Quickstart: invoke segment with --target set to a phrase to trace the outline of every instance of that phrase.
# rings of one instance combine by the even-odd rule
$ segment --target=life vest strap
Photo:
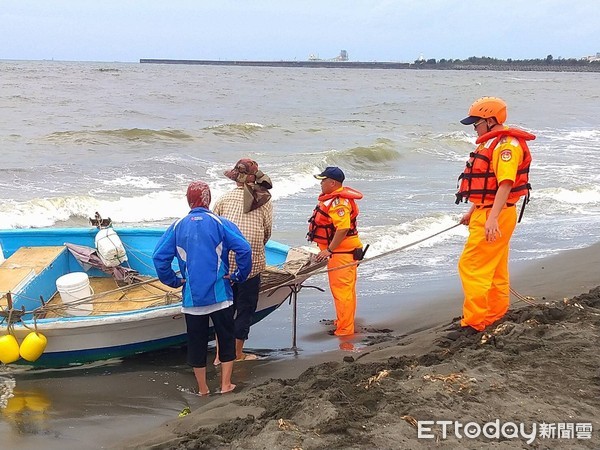
[[[486,204],[484,205],[476,205],[475,208],[478,209],[488,209],[493,207],[493,204]],[[506,206],[509,207],[514,207],[515,205],[515,203],[506,203]]]

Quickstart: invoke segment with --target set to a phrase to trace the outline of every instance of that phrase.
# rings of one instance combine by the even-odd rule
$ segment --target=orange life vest
[[[309,220],[309,230],[307,235],[307,239],[318,243],[329,244],[332,240],[336,230],[329,215],[329,211],[336,199],[341,198],[349,200],[350,207],[351,211],[350,220],[351,227],[346,236],[353,236],[358,234],[357,227],[357,217],[359,213],[359,208],[355,201],[362,198],[363,194],[349,187],[343,187],[342,190],[327,194],[322,194],[318,197],[319,202],[315,208],[312,215]]]
[[[470,158],[467,162],[465,170],[458,178],[458,191],[456,195],[456,204],[470,200],[476,204],[493,203],[498,187],[498,182],[494,173],[491,168],[491,164],[494,150],[501,140],[507,137],[512,137],[517,139],[523,151],[523,160],[517,169],[517,174],[507,202],[514,203],[522,196],[526,197],[525,203],[529,201],[529,194],[531,187],[529,180],[529,171],[532,158],[526,141],[535,140],[535,135],[516,128],[506,128],[489,132],[479,137],[476,142],[478,146],[475,152],[470,153]]]

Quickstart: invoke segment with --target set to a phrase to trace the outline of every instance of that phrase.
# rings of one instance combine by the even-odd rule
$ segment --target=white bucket
[[[93,304],[90,302],[77,303],[70,307],[68,305],[93,294],[88,275],[83,272],[73,272],[59,277],[56,281],[57,290],[60,292],[63,304],[67,307],[66,311],[69,315],[76,316],[88,315],[92,313],[93,308]]]

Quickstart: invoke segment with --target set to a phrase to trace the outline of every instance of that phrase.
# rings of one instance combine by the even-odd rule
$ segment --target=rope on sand
[[[537,305],[534,298],[529,296],[525,296],[516,291],[514,288],[510,287],[510,291],[518,300],[526,303],[530,305]]]

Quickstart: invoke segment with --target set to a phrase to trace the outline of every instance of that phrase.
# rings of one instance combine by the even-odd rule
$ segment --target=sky
[[[11,60],[115,61],[135,62],[142,58],[239,60],[306,60],[312,54],[324,59],[336,57],[343,48],[352,61],[392,61],[411,62],[421,57],[428,59],[465,59],[472,56],[487,56],[500,59],[571,58],[579,58],[600,52],[600,29],[597,0],[515,0],[493,1],[425,0],[148,0],[0,0],[0,59]]]

